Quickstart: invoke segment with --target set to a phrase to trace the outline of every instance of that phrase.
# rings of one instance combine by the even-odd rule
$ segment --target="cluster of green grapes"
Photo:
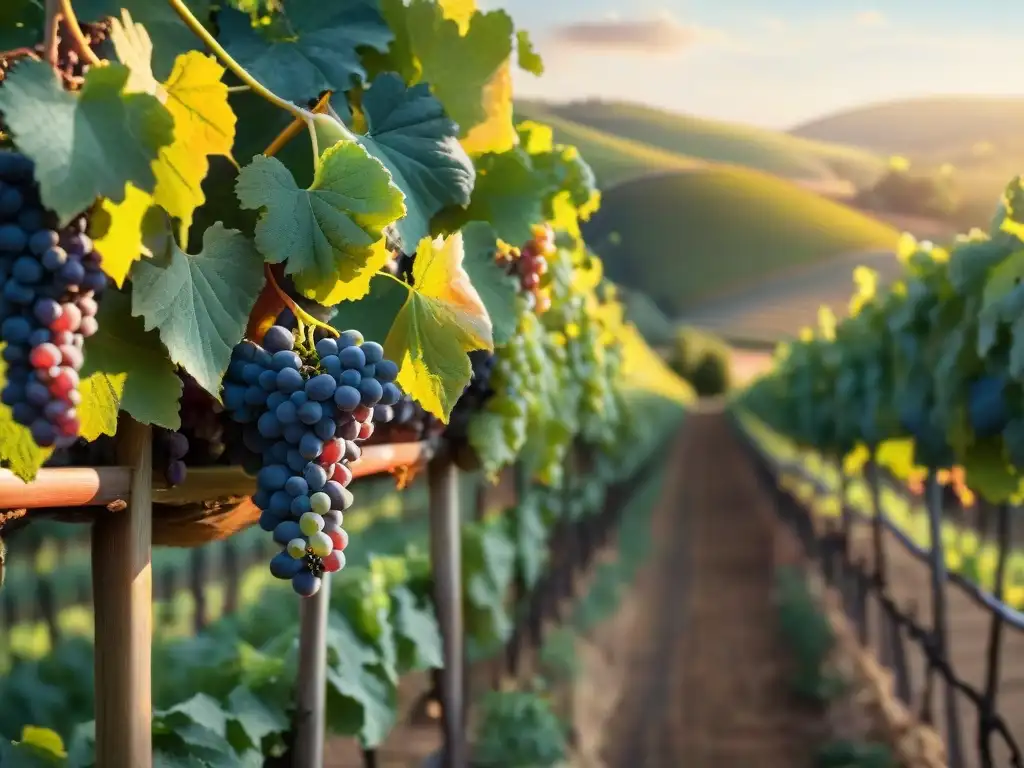
[[[524,296],[517,299],[518,321],[516,332],[508,342],[496,348],[496,361],[490,376],[490,387],[493,393],[469,424],[467,437],[485,472],[492,475],[512,463],[526,445],[531,427],[543,422],[548,414],[548,392],[557,385],[557,360],[551,358],[545,330]]]

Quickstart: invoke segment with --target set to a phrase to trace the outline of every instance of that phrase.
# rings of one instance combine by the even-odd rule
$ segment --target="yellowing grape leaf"
[[[132,313],[144,319],[146,331],[157,329],[172,361],[182,367],[210,394],[219,398],[221,381],[229,363],[232,349],[243,337],[249,316],[265,282],[262,258],[251,241],[244,235],[217,222],[203,233],[203,249],[197,254],[186,253],[176,244],[168,226],[160,243],[152,246],[153,258],[139,262],[132,271]]]
[[[34,160],[43,204],[56,212],[62,226],[90,207],[98,197],[106,197],[117,203],[124,201],[128,182],[145,192],[153,192],[157,183],[153,167],[162,148],[171,144],[174,136],[174,121],[169,111],[151,94],[126,92],[130,72],[128,68],[116,63],[90,69],[79,92],[66,92],[56,74],[42,61],[24,60],[9,73],[0,92],[0,110],[19,149]]]
[[[206,201],[201,186],[209,168],[208,156],[215,155],[230,157],[235,133],[236,117],[228,102],[228,88],[221,80],[225,70],[215,59],[197,51],[184,52],[175,59],[172,71],[166,82],[158,83],[151,70],[153,46],[144,26],[133,23],[129,12],[124,10],[121,21],[111,21],[111,39],[119,60],[132,72],[124,90],[152,94],[165,105],[174,120],[174,142],[162,149],[154,170],[157,179],[154,200],[172,216],[182,221],[186,228],[190,225],[194,210]]]
[[[513,86],[510,61],[506,61],[483,87],[481,101],[484,113],[484,119],[468,131],[461,141],[463,148],[471,154],[482,154],[488,152],[498,153],[508,151],[515,146],[517,139],[513,110]]]
[[[445,17],[454,21],[458,26],[460,34],[465,34],[468,30],[472,16],[476,12],[477,8],[475,0],[437,0],[438,3]]]
[[[182,384],[157,332],[145,330],[142,320],[131,315],[128,297],[120,292],[108,291],[103,297],[98,315],[99,331],[87,340],[84,347],[85,361],[81,374],[83,380],[96,377],[89,385],[98,404],[114,403],[113,414],[107,404],[93,418],[95,427],[89,430],[112,434],[116,427],[116,410],[124,410],[142,424],[152,424],[175,430],[180,426],[179,401],[182,391]]]
[[[134,263],[144,256],[150,255],[145,245],[145,232],[153,222],[159,223],[164,215],[155,204],[152,196],[129,183],[123,203],[115,203],[107,199],[102,199],[89,221],[89,234],[93,239],[95,248],[103,257],[101,268],[121,288]]]
[[[419,244],[413,266],[413,285],[391,328],[384,345],[386,355],[400,365],[397,382],[403,391],[415,399],[428,411],[446,422],[456,402],[471,379],[471,368],[467,353],[479,349],[493,349],[492,324],[482,301],[463,266],[464,248],[461,232],[442,240],[426,238]]]
[[[236,194],[243,208],[262,210],[255,228],[256,245],[268,263],[285,263],[285,273],[294,276],[296,285],[306,296],[327,304],[359,298],[368,292],[370,279],[387,259],[382,230],[405,214],[404,196],[382,163],[353,140],[341,140],[322,153],[318,160],[312,184],[308,189],[300,189],[288,168],[277,159],[260,155],[240,172],[236,185]]]

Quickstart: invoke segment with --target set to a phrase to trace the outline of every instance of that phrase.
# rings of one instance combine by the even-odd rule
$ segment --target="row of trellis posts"
[[[152,713],[151,687],[153,503],[185,505],[252,493],[253,481],[233,467],[191,468],[186,482],[171,489],[153,481],[151,429],[126,419],[118,433],[117,467],[44,469],[27,485],[6,470],[0,470],[0,509],[88,511],[73,518],[92,523],[91,552],[95,633],[94,654],[96,739],[96,764],[105,768],[150,768]],[[430,541],[435,603],[443,644],[444,666],[439,675],[444,748],[441,754],[443,768],[464,768],[469,762],[465,733],[467,718],[460,537],[459,473],[448,452],[437,441],[368,446],[352,468],[355,479],[425,464],[427,468]],[[320,768],[324,765],[326,632],[331,580],[326,577],[318,594],[301,602],[298,684],[296,688],[293,755],[293,768]],[[526,632],[517,624],[506,651],[507,670],[515,676],[523,634],[538,646],[544,620],[559,612],[558,601],[573,594],[573,577],[606,538],[622,505],[609,501],[603,513],[553,536],[551,551],[563,550],[556,565],[528,599]],[[516,477],[516,493],[521,492],[522,478]]]
[[[888,477],[874,460],[866,463],[865,477],[871,505],[866,519],[851,506],[849,494],[850,481],[838,463],[839,488],[827,486],[820,477],[808,472],[802,461],[778,462],[748,437],[747,444],[766,481],[777,495],[779,515],[796,530],[809,557],[820,562],[825,579],[837,590],[864,646],[869,648],[874,634],[881,662],[893,671],[895,693],[924,723],[938,725],[945,736],[946,764],[951,768],[1010,766],[1024,768],[1024,754],[998,705],[1005,630],[1024,631],[1024,614],[1002,601],[1012,543],[1012,518],[1016,510],[1008,504],[984,505],[980,534],[993,537],[997,552],[992,592],[947,569],[942,530],[946,515],[942,486],[934,469],[926,475],[924,508],[928,518],[930,544],[926,549],[918,546],[886,516],[880,497],[884,486],[906,497],[910,495],[904,485]],[[978,683],[969,682],[952,658],[950,639],[951,623],[947,587],[960,589],[989,616],[983,679]],[[931,616],[921,621],[915,605],[900,605],[894,594],[888,547],[895,543],[925,565],[929,571]],[[790,473],[813,485],[818,496],[837,494],[840,510],[839,526],[821,525],[814,512],[783,489],[778,478]],[[915,687],[907,657],[907,643],[920,649],[925,661],[923,687]],[[858,524],[870,525],[870,558],[857,553],[854,543]],[[966,741],[962,702],[975,710],[976,725],[973,743]],[[945,702],[938,713],[933,703],[936,694]],[[878,608],[873,618],[869,598],[874,598]],[[938,681],[944,682],[944,697],[939,692]]]
[[[233,468],[191,469],[185,483],[173,488],[154,486],[152,463],[152,434],[149,428],[127,419],[118,432],[118,467],[42,469],[33,482],[25,484],[6,470],[0,470],[0,509],[51,509],[90,508],[96,513],[78,518],[92,523],[91,552],[95,633],[94,654],[96,742],[96,764],[105,768],[147,768],[152,765],[151,647],[153,623],[152,534],[154,501],[179,504],[204,502],[211,497],[253,492],[252,481]],[[443,639],[442,705],[447,713],[463,711],[461,573],[457,471],[450,458],[426,442],[367,447],[352,471],[356,479],[428,462],[430,542],[438,617]],[[325,577],[319,593],[301,603],[299,679],[321,683],[297,686],[294,755],[294,768],[319,768],[323,765],[326,629],[331,580]],[[447,765],[463,766],[461,718],[446,717]]]

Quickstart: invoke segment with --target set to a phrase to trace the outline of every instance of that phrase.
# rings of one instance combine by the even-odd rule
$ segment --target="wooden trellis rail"
[[[8,470],[0,470],[0,509],[27,510],[81,508],[76,520],[92,524],[92,562],[95,620],[94,660],[97,764],[106,768],[152,768],[152,708],[151,691],[153,503],[185,505],[217,498],[247,496],[255,491],[255,480],[235,467],[190,468],[186,482],[172,488],[153,480],[151,428],[126,419],[118,432],[120,466],[41,469],[33,482],[25,483]],[[440,621],[446,656],[442,679],[444,702],[461,723],[462,654],[448,655],[461,644],[461,587],[458,539],[458,505],[452,491],[456,471],[445,456],[437,456],[430,471],[432,548]],[[322,689],[329,580],[325,575],[321,591],[303,604],[300,674],[309,676],[309,684],[298,684],[299,729],[295,746],[296,768],[321,768],[324,737],[323,697],[307,700],[308,693]],[[350,467],[356,479],[430,462],[434,455],[434,443],[428,442],[365,446],[360,459]],[[446,743],[446,765],[461,767],[462,744]],[[461,733],[453,730],[447,738],[461,739]]]

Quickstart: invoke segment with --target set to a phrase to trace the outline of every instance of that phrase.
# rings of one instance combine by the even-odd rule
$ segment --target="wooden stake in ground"
[[[151,496],[152,474],[151,428],[126,417],[118,431],[118,461],[132,468],[130,502],[125,510],[101,515],[94,524],[92,535],[92,571],[95,619],[94,673],[95,677],[96,763],[105,768],[152,768],[151,644],[152,640],[152,511]]]

